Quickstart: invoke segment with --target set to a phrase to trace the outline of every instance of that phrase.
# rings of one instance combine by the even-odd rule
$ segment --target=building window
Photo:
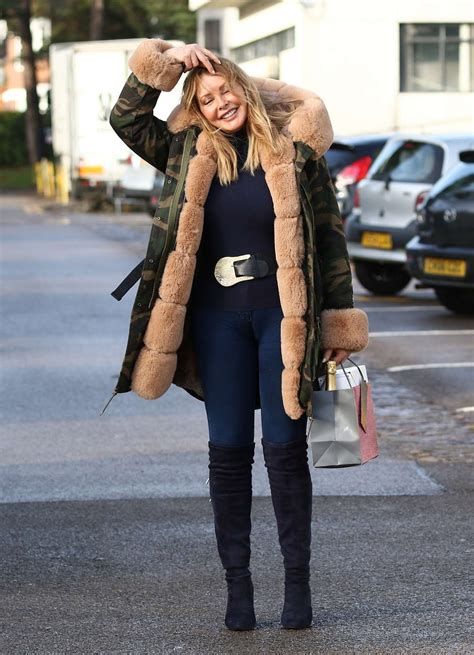
[[[204,33],[205,47],[210,50],[217,53],[221,53],[221,21],[214,19],[204,20]]]
[[[465,92],[474,91],[474,24],[400,24],[400,92]]]
[[[240,63],[256,59],[261,57],[278,55],[283,50],[291,48],[295,46],[295,29],[293,27],[288,29],[261,39],[246,44],[232,50],[232,55],[236,63]]]

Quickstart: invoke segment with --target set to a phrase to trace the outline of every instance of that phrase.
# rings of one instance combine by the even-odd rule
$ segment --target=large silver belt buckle
[[[246,280],[254,279],[254,276],[242,276],[236,277],[235,270],[233,266],[234,263],[245,260],[250,258],[251,254],[240,255],[242,256],[230,257],[223,257],[218,260],[215,266],[214,273],[216,280],[223,286],[227,287]]]

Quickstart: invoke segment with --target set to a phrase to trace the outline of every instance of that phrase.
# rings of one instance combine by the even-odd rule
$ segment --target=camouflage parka
[[[167,51],[171,45],[159,39],[147,39],[139,45],[129,61],[131,73],[111,113],[110,125],[129,148],[165,174],[164,186],[152,226],[148,246],[132,311],[128,342],[121,370],[114,394],[132,390],[145,399],[158,398],[174,383],[202,401],[204,396],[190,334],[186,309],[191,290],[204,217],[204,206],[209,188],[217,169],[214,147],[208,135],[190,119],[183,106],[178,105],[165,122],[152,114],[161,92],[172,90],[182,73],[182,66]],[[317,379],[322,373],[322,351],[327,348],[342,348],[351,352],[362,351],[368,344],[368,322],[366,313],[354,307],[351,270],[340,213],[324,155],[332,142],[333,134],[324,104],[315,94],[276,80],[252,78],[261,94],[272,95],[276,100],[292,98],[303,101],[284,131],[287,146],[284,156],[277,158],[268,150],[258,152],[274,205],[275,219],[275,250],[278,268],[276,274],[283,315],[281,327],[281,347],[284,366],[281,385],[283,404],[288,416],[296,420],[304,413],[311,416],[311,392],[318,387]],[[261,407],[257,391],[254,408]]]

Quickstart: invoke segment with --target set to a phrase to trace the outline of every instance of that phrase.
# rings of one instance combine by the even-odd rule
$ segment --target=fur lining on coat
[[[300,201],[295,170],[295,141],[302,141],[308,144],[319,158],[328,150],[333,138],[332,128],[323,101],[314,94],[276,80],[253,78],[261,92],[283,99],[300,99],[302,103],[285,130],[286,148],[283,157],[277,157],[265,150],[259,153],[267,184],[273,201],[275,216],[274,226],[275,250],[278,268],[276,274],[283,315],[281,326],[281,350],[284,367],[281,384],[284,409],[289,417],[297,420],[305,411],[299,403],[300,369],[305,354],[306,334],[307,289],[302,265],[305,249]],[[162,395],[170,386],[176,373],[177,353],[183,339],[186,310],[191,291],[196,264],[196,256],[201,240],[204,216],[204,207],[211,183],[217,171],[216,156],[212,142],[206,132],[200,132],[196,144],[197,153],[190,161],[185,184],[185,201],[179,217],[175,251],[170,252],[165,265],[157,299],[150,316],[142,347],[132,374],[132,391],[145,398],[153,399]],[[181,64],[165,53],[170,45],[156,38],[142,42],[133,54],[129,63],[131,69],[141,82],[162,90],[169,90],[174,87],[182,72]],[[368,323],[366,313],[356,308],[323,310],[322,315],[322,344],[324,348],[343,348],[352,352],[362,351],[368,344]],[[171,132],[179,132],[192,125],[183,107],[179,105],[171,114],[167,122]]]

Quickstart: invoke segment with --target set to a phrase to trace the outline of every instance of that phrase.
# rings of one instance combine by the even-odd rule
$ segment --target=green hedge
[[[14,167],[10,166],[0,167],[0,191],[10,190],[8,191],[18,190],[35,189],[35,178],[33,166],[27,165],[25,166],[18,166]]]
[[[0,166],[19,166],[28,164],[28,157],[25,134],[25,113],[8,111],[0,113]]]

